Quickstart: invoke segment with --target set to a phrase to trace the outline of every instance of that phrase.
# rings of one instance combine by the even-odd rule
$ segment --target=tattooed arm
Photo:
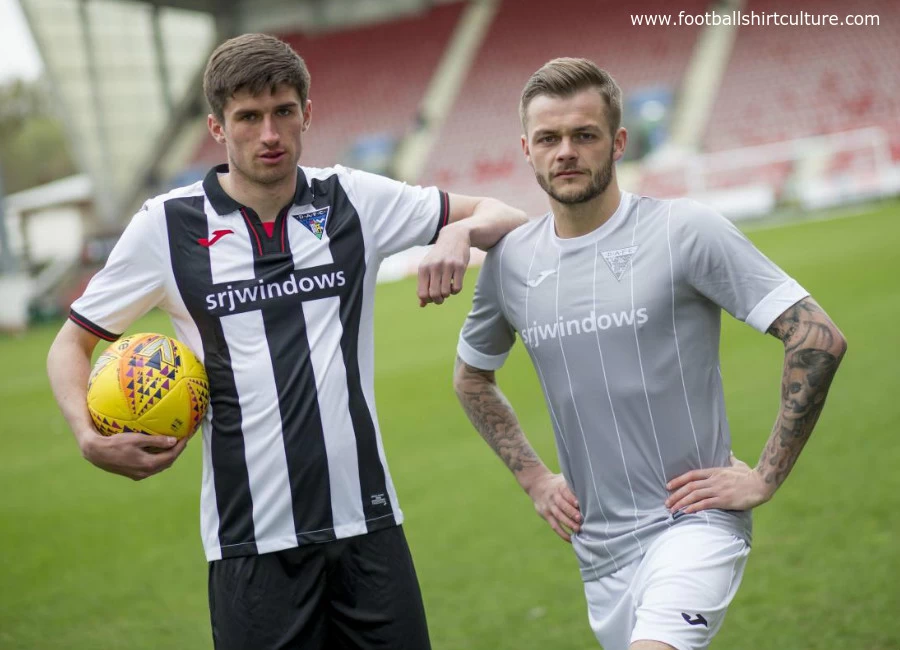
[[[847,348],[846,339],[827,315],[810,296],[799,301],[786,311],[770,326],[768,333],[781,340],[785,348],[780,410],[774,427],[755,469],[733,458],[732,467],[690,471],[674,479],[666,487],[672,492],[665,505],[673,512],[682,509],[687,513],[710,508],[743,510],[754,507],[769,500],[787,477],[810,436],[822,410],[832,380]]]
[[[533,500],[537,511],[563,540],[570,541],[570,531],[577,532],[580,528],[581,516],[578,510],[577,500],[561,475],[553,474],[540,459],[525,436],[510,404],[497,385],[494,372],[475,368],[467,364],[457,357],[454,378],[455,391],[469,419],[484,439],[513,473],[520,485]]]
[[[767,332],[784,342],[785,358],[781,391],[782,398],[780,412],[770,437],[756,468],[774,492],[785,480],[811,433],[820,415],[832,380],[847,348],[846,340],[828,316],[810,296],[793,305],[773,323]]]

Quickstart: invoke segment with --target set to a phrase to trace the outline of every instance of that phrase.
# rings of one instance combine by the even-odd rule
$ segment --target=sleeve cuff
[[[115,334],[105,329],[100,327],[71,309],[68,318],[73,322],[92,334],[104,340],[112,342],[120,338],[121,334]]]
[[[761,300],[751,311],[748,315],[745,322],[762,333],[766,333],[773,322],[790,307],[802,299],[810,295],[806,290],[793,279],[789,279],[780,285]]]
[[[509,353],[509,351],[499,355],[488,355],[477,351],[471,346],[461,337],[458,343],[457,352],[458,356],[467,364],[475,368],[482,370],[498,370],[504,363]]]
[[[440,205],[438,225],[432,238],[429,242],[430,245],[435,243],[442,228],[446,226],[449,220],[450,211],[449,206],[449,197],[448,193],[440,190],[438,190]]]

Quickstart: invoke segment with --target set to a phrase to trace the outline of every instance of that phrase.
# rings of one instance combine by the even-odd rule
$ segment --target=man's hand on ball
[[[94,465],[106,471],[124,476],[136,481],[147,478],[170,467],[184,450],[191,435],[180,439],[169,436],[154,436],[137,433],[122,433],[110,436],[104,436],[94,432],[81,437],[81,448],[83,456]]]

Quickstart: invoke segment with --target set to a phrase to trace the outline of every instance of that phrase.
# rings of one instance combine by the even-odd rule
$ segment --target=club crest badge
[[[617,281],[621,281],[632,259],[639,246],[632,246],[626,248],[609,251],[603,251],[601,254],[606,261],[610,269]]]
[[[330,205],[310,212],[292,215],[295,219],[312,233],[317,239],[321,240],[324,234],[327,220],[330,210]]]

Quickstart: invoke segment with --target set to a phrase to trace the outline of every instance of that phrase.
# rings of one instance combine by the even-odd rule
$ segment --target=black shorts
[[[210,562],[209,597],[213,637],[216,650],[430,650],[425,612],[413,563],[402,528],[397,526],[354,537],[261,555],[238,557]]]

